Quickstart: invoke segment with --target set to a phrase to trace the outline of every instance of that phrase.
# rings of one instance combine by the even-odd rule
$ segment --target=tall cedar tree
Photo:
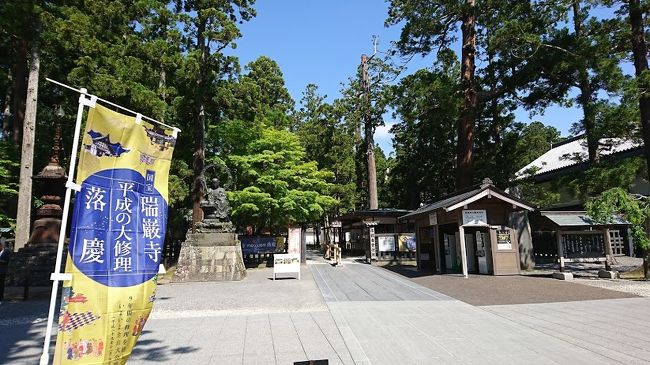
[[[453,1],[425,1],[417,2],[406,0],[391,0],[387,24],[394,25],[405,22],[398,45],[402,54],[409,55],[418,53],[427,54],[435,48],[444,48],[454,41],[454,34],[460,24],[462,41],[460,78],[462,87],[463,103],[457,125],[456,182],[457,188],[462,188],[473,184],[473,158],[474,128],[478,104],[475,74],[477,23],[477,9],[475,0]]]
[[[350,78],[347,85],[342,91],[343,96],[337,101],[338,106],[344,115],[345,120],[350,129],[354,130],[356,154],[357,192],[360,198],[357,202],[358,209],[375,207],[375,202],[371,202],[369,182],[372,178],[368,173],[371,168],[376,176],[373,180],[377,183],[376,162],[374,167],[368,164],[374,161],[374,141],[373,137],[377,127],[384,125],[383,116],[391,99],[391,88],[388,83],[394,79],[399,72],[399,68],[392,64],[388,58],[373,57],[366,60],[365,67],[360,65],[354,78]]]
[[[208,120],[215,122],[221,118],[223,111],[219,110],[213,101],[215,90],[226,75],[232,72],[234,61],[233,57],[226,57],[222,52],[226,47],[234,45],[234,41],[241,36],[237,23],[249,20],[256,15],[252,6],[254,0],[223,1],[211,0],[176,0],[176,6],[183,22],[183,36],[184,50],[187,54],[181,73],[185,87],[182,103],[183,109],[192,120],[194,142],[193,163],[194,179],[192,189],[193,213],[193,225],[203,219],[203,212],[200,205],[206,190],[204,174],[205,166],[205,144],[206,124]]]

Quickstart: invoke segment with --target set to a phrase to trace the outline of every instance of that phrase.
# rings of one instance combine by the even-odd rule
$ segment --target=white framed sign
[[[342,222],[340,221],[332,221],[331,223],[331,227],[334,228],[341,228],[342,226]]]
[[[463,225],[487,225],[487,215],[486,210],[481,209],[477,210],[462,210]]]
[[[432,212],[434,213],[429,213],[429,225],[436,225],[438,224],[437,217],[437,212]]]
[[[377,239],[378,239],[379,251],[395,251],[395,237],[393,236],[378,236]]]
[[[300,254],[274,254],[273,279],[275,281],[277,273],[297,273],[298,280],[300,280]]]

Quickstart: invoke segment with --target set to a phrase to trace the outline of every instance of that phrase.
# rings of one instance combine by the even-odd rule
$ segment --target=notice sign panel
[[[437,225],[438,223],[437,217],[437,213],[435,212],[429,214],[429,224],[433,226],[433,225]]]
[[[302,235],[301,228],[288,228],[288,253],[293,254],[300,254],[301,250],[301,239]]]
[[[274,254],[274,266],[273,277],[274,281],[277,273],[296,273],[300,280],[300,254]]]
[[[395,251],[395,237],[393,236],[378,236],[377,239],[378,239],[379,251]]]
[[[238,236],[241,243],[242,253],[245,254],[257,254],[272,253],[276,251],[276,237],[260,236]]]
[[[416,240],[415,235],[399,235],[398,239],[399,245],[399,251],[401,252],[416,251]]]
[[[462,213],[463,221],[463,225],[487,225],[487,215],[486,210],[463,210]]]
[[[512,248],[512,244],[509,230],[497,230],[497,249],[500,250],[511,250]]]

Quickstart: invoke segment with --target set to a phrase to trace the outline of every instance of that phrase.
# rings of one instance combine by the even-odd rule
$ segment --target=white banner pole
[[[78,111],[76,120],[71,157],[66,188],[62,219],[59,235],[56,262],[54,271],[51,275],[52,287],[47,326],[42,355],[40,359],[40,365],[47,365],[49,361],[49,351],[56,304],[58,293],[58,286],[60,281],[65,280],[71,280],[71,274],[61,273],[61,269],[63,250],[67,228],[67,223],[69,214],[71,194],[72,190],[79,191],[81,187],[74,183],[74,176],[76,164],[83,113],[85,106],[94,107],[97,99],[94,95],[88,99],[86,98],[87,90],[83,87],[80,92]]]

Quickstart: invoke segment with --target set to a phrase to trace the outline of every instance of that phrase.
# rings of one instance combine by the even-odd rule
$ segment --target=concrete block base
[[[603,269],[599,270],[598,275],[599,278],[611,279],[615,279],[619,277],[619,273],[616,271],[601,270]]]
[[[558,272],[554,272],[553,274],[553,278],[560,280],[572,281],[574,279],[572,273]]]

